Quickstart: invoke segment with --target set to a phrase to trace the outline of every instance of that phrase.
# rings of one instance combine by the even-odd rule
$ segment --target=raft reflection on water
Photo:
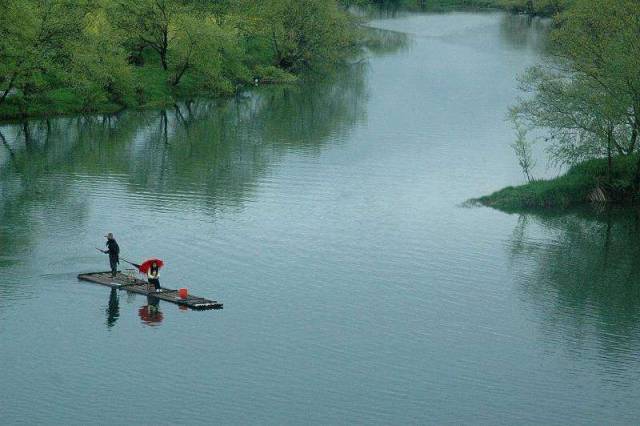
[[[163,313],[159,309],[159,299],[153,296],[147,295],[147,305],[140,307],[138,312],[139,316],[143,323],[150,326],[154,326],[158,325],[162,322],[163,318]]]
[[[163,320],[163,314],[159,309],[159,304],[160,300],[158,298],[149,295],[147,298],[147,304],[140,307],[138,311],[138,314],[143,323],[147,325],[154,326],[159,325]],[[108,304],[106,311],[107,317],[106,323],[108,328],[112,328],[115,324],[120,316],[118,291],[115,289],[111,289]],[[184,307],[180,306],[181,310]]]

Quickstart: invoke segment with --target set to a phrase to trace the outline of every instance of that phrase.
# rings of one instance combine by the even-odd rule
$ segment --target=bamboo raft
[[[189,295],[184,299],[180,298],[177,290],[162,288],[161,292],[156,292],[147,282],[139,279],[132,275],[128,275],[121,272],[117,273],[116,277],[112,277],[110,271],[105,272],[96,272],[81,274],[78,275],[78,279],[106,286],[111,288],[152,297],[196,310],[219,309],[223,309],[223,304],[216,301]]]

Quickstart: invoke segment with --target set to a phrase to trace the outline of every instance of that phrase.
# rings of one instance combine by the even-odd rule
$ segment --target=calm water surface
[[[503,117],[518,93],[515,75],[540,59],[545,24],[499,14],[454,13],[388,16],[373,22],[385,40],[368,58],[327,80],[293,88],[263,88],[226,101],[197,101],[164,111],[128,112],[109,117],[77,117],[31,122],[27,136],[20,125],[3,124],[0,151],[0,418],[2,424],[141,424],[182,422],[195,424],[486,423],[635,423],[640,415],[640,318],[638,212],[627,210],[583,210],[564,215],[510,215],[489,209],[461,207],[462,201],[523,180],[509,147],[513,134]],[[76,281],[77,273],[107,269],[107,258],[94,250],[108,230],[114,232],[127,259],[139,260],[152,255],[166,260],[163,283],[225,302],[223,311],[192,312],[161,302],[158,314],[149,315],[147,299]]]

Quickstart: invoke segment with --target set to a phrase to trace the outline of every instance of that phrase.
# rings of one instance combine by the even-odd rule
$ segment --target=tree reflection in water
[[[546,335],[554,339],[560,338],[580,346],[587,340],[594,338],[601,344],[605,359],[618,360],[622,357],[631,357],[640,340],[640,247],[638,243],[640,235],[640,211],[632,208],[588,207],[570,212],[553,212],[521,214],[509,244],[512,265],[526,300],[534,304]]]

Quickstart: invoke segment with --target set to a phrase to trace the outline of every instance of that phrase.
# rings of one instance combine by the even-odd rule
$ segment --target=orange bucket
[[[180,288],[178,292],[179,297],[182,299],[186,299],[188,296],[188,292],[187,288]]]

